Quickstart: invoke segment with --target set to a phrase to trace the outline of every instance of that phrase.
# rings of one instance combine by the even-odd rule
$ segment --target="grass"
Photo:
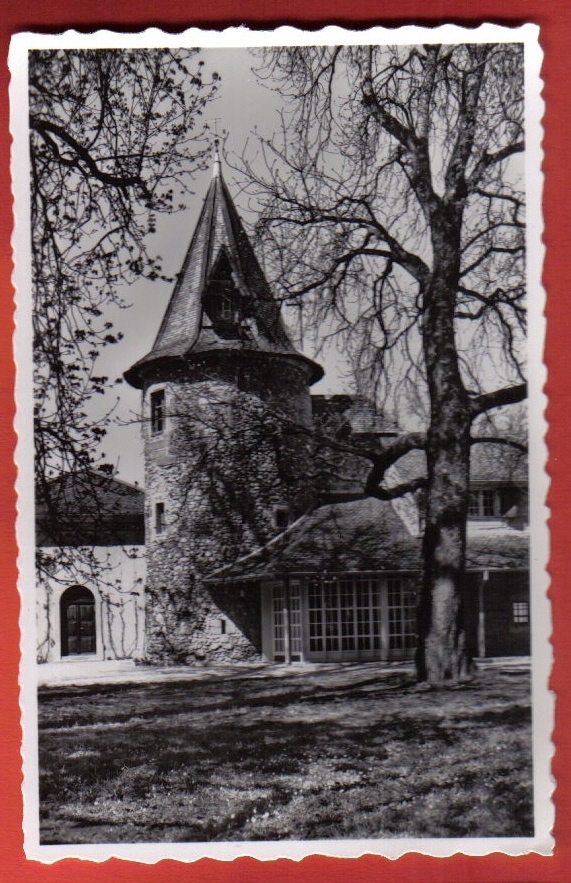
[[[265,669],[191,681],[41,689],[40,694],[40,821],[42,843],[192,842],[199,841],[415,837],[526,836],[533,834],[529,674],[521,669],[485,669],[467,686],[443,692],[416,691],[411,675],[370,663],[304,671]]]

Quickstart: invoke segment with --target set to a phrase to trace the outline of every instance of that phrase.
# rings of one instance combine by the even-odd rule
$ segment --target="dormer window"
[[[165,393],[164,389],[159,389],[152,392],[150,396],[151,426],[151,434],[156,435],[162,433],[165,428],[165,418],[166,414],[165,407]]]
[[[211,296],[210,301],[211,311],[213,316],[212,321],[215,322],[235,325],[239,323],[240,319],[240,298],[239,293],[236,289],[229,286],[225,288],[222,287],[218,290],[214,290]]]
[[[243,295],[238,286],[227,253],[223,250],[211,274],[203,299],[204,312],[210,321],[212,328],[218,336],[224,339],[240,339],[244,320],[251,316],[251,306],[248,298]]]

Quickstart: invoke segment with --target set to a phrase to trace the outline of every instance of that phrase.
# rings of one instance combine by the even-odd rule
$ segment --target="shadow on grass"
[[[392,691],[401,694],[407,693],[414,684],[414,677],[401,674],[374,675],[356,680],[348,676],[347,683],[327,685],[321,672],[321,678],[308,674],[293,674],[286,679],[262,681],[259,677],[243,676],[228,680],[214,680],[191,682],[185,680],[139,685],[125,684],[97,686],[42,688],[38,693],[45,714],[40,717],[41,722],[50,720],[50,705],[58,708],[58,726],[90,724],[100,719],[99,714],[108,712],[116,722],[129,721],[135,697],[139,695],[145,707],[140,709],[137,716],[142,719],[152,718],[158,713],[166,716],[184,711],[207,711],[214,703],[219,710],[234,708],[245,700],[250,708],[263,707],[269,703],[277,710],[301,699],[321,704],[354,698],[356,691],[364,692],[373,699]],[[124,694],[129,700],[123,712],[115,706],[115,701]],[[334,676],[340,681],[340,674]]]
[[[462,691],[416,693],[408,676],[357,665],[340,671],[293,674],[279,678],[243,676],[230,679],[141,685],[42,690],[40,697],[40,742],[42,842],[117,842],[171,840],[193,841],[408,836],[523,836],[531,833],[531,772],[529,682],[525,673],[511,677],[507,692],[501,672],[490,673]]]

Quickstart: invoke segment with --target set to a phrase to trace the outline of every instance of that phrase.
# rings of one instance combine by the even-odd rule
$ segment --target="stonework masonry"
[[[248,659],[261,652],[259,595],[249,588],[207,590],[205,576],[266,542],[313,503],[308,477],[312,422],[309,386],[323,375],[321,367],[295,350],[284,325],[279,305],[265,278],[222,175],[220,160],[216,153],[210,186],[167,308],[151,350],[124,374],[129,383],[143,391],[146,477],[147,619],[147,654],[150,660],[181,662]]]
[[[290,520],[308,509],[313,501],[307,477],[311,422],[308,370],[302,361],[286,356],[235,353],[214,359],[193,357],[185,367],[152,373],[143,395],[146,476],[147,624],[146,655],[151,662],[237,661],[251,659],[261,652],[259,590],[250,586],[208,589],[203,580],[209,573],[267,542],[278,530],[276,511],[289,513]],[[153,426],[150,410],[151,394],[163,390],[165,417],[160,432]]]

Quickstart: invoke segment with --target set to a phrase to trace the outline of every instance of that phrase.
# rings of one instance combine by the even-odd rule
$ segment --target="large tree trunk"
[[[462,597],[465,569],[466,523],[469,483],[470,435],[471,418],[468,397],[460,376],[454,335],[454,313],[459,270],[458,264],[460,229],[458,210],[447,207],[433,221],[434,271],[424,296],[425,307],[423,331],[424,350],[431,404],[431,418],[426,447],[428,478],[426,521],[423,547],[424,569],[418,620],[419,644],[417,654],[417,679],[435,685],[457,682],[465,672],[466,663],[464,643]]]
[[[466,505],[469,475],[469,434],[460,428],[451,408],[440,420],[438,426],[431,426],[427,452],[429,485],[428,490],[426,524],[423,545],[424,570],[419,611],[419,643],[417,657],[418,679],[436,685],[458,681],[466,671],[466,662],[464,641],[462,596],[465,570],[466,522]]]

